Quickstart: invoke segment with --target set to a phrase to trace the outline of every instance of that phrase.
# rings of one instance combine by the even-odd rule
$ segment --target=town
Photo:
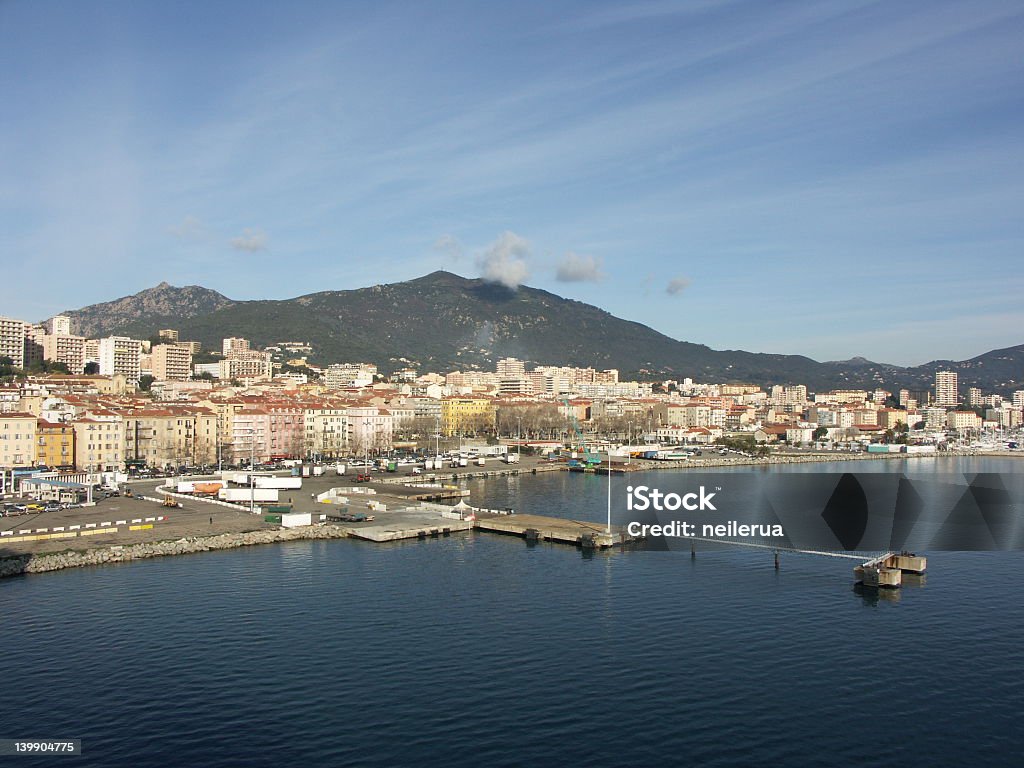
[[[65,472],[149,474],[270,465],[287,460],[338,461],[364,466],[381,457],[440,455],[471,444],[501,446],[564,457],[571,465],[599,464],[598,451],[617,458],[682,459],[705,447],[763,457],[776,449],[881,453],[919,453],[1018,449],[1024,389],[1006,397],[971,388],[962,394],[955,371],[938,371],[932,391],[844,390],[812,393],[799,383],[770,386],[692,381],[621,381],[617,370],[527,364],[514,358],[499,359],[493,371],[420,372],[410,366],[385,376],[369,362],[341,362],[322,367],[309,363],[310,345],[285,341],[257,350],[244,338],[225,338],[217,352],[203,351],[199,343],[180,339],[174,329],[162,329],[149,340],[114,336],[94,340],[74,335],[70,318],[57,315],[41,325],[0,317],[0,483],[5,496],[16,492],[19,478]]]

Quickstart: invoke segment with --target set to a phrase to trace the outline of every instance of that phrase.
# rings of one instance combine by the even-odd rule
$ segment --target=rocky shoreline
[[[246,532],[189,537],[172,540],[106,547],[82,551],[72,551],[34,555],[25,554],[0,559],[0,578],[30,573],[39,573],[77,567],[126,562],[147,558],[179,555],[296,540],[348,538],[348,530],[335,526],[326,525],[290,529],[260,530]]]

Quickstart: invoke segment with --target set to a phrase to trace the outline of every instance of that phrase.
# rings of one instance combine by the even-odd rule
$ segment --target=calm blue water
[[[626,552],[586,557],[572,548],[481,534],[381,546],[350,541],[302,542],[17,578],[0,582],[3,706],[0,737],[82,738],[85,755],[62,759],[80,765],[260,766],[265,765],[453,766],[554,765],[1019,765],[1022,753],[1024,603],[1020,599],[1022,556],[1017,553],[941,553],[932,555],[927,583],[881,597],[852,590],[850,562],[788,555],[777,573],[768,554],[725,549],[701,551],[696,561],[674,553]],[[600,478],[561,474],[521,479],[515,507],[524,511],[603,510]],[[497,479],[478,492],[496,506],[511,486]]]

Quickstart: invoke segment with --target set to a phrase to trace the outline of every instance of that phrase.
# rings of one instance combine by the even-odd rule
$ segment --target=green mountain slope
[[[599,308],[525,286],[514,291],[479,279],[469,279],[445,272],[436,272],[414,280],[353,290],[321,292],[283,301],[234,302],[210,290],[205,297],[212,309],[202,312],[194,287],[173,290],[188,291],[183,311],[149,316],[126,309],[131,297],[118,301],[117,312],[106,313],[101,304],[78,311],[104,333],[117,332],[145,338],[161,327],[177,327],[183,339],[201,340],[205,348],[218,349],[224,336],[244,336],[260,347],[283,341],[304,341],[314,346],[313,362],[370,361],[387,371],[413,364],[422,370],[493,369],[494,361],[509,355],[534,364],[588,366],[619,369],[622,375],[768,384],[804,383],[813,389],[886,386],[930,387],[936,368],[951,367],[961,371],[962,386],[1019,388],[1024,368],[1024,347],[1013,347],[959,363],[941,361],[916,368],[900,368],[861,359],[823,363],[801,356],[713,350],[701,344],[675,340],[641,324],[617,318]]]

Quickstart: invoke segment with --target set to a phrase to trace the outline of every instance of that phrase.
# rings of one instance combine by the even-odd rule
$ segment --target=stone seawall
[[[343,528],[332,526],[312,526],[303,528],[264,530],[206,536],[186,537],[174,540],[107,547],[83,551],[74,551],[37,555],[21,555],[0,559],[0,578],[27,573],[38,573],[76,567],[116,563],[148,558],[178,555],[295,540],[348,538],[348,532]]]

